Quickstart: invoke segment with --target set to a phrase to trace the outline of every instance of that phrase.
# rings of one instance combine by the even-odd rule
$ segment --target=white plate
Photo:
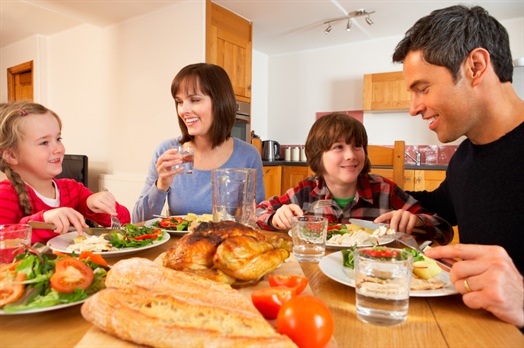
[[[87,299],[88,298],[75,302],[58,305],[42,308],[37,308],[24,311],[15,312],[11,313],[7,313],[2,310],[0,310],[0,315],[14,315],[27,314],[43,312],[51,311],[69,307],[77,305],[84,303]]]
[[[104,255],[104,257],[117,256],[122,254],[139,252],[148,249],[156,247],[165,243],[170,239],[170,235],[168,233],[164,233],[162,239],[156,240],[151,244],[142,247],[134,248],[124,248],[116,250],[108,251],[94,252],[92,253]],[[57,236],[48,241],[47,244],[51,249],[60,252],[69,254],[72,252],[67,250],[68,246],[74,243],[74,238],[78,236],[78,232],[70,232],[65,234]]]
[[[373,223],[372,221],[357,219],[349,219],[350,223],[355,224],[361,227],[373,230],[377,230],[381,226],[387,226],[389,225],[381,223],[379,224]],[[394,238],[390,236],[385,235],[378,238],[377,245],[384,245],[393,242]],[[342,244],[335,244],[331,243],[327,239],[326,244],[326,248],[348,248],[354,245]],[[365,242],[357,245],[359,247],[364,247],[373,246],[373,242]]]
[[[319,263],[319,267],[324,274],[330,278],[340,283],[353,287],[355,287],[354,275],[354,271],[347,267],[343,266],[343,258],[342,253],[339,251],[323,257]],[[450,283],[448,272],[443,271],[436,277],[442,280],[445,284],[444,288],[433,290],[414,290],[410,291],[410,297],[435,297],[452,295],[458,293],[454,285]]]
[[[388,244],[394,241],[394,237],[384,236],[377,239],[375,244],[378,245],[383,245]],[[332,249],[340,249],[352,247],[354,245],[342,244],[333,244],[328,241],[327,239],[326,243],[326,247]],[[356,245],[359,247],[369,247],[373,246],[373,242],[364,242]]]
[[[186,230],[180,230],[164,229],[160,229],[171,234],[178,235],[183,235],[188,233],[189,232],[186,228]],[[158,228],[153,226],[153,223],[160,221],[164,218],[153,218],[155,219],[147,220],[144,224],[144,226],[152,228]],[[171,217],[180,217],[185,218],[185,215],[178,215],[174,216]]]

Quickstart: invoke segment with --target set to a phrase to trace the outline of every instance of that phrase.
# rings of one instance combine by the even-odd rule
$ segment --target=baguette
[[[226,285],[193,275],[168,269],[146,259],[134,258],[120,261],[113,266],[108,275],[106,283],[107,288],[90,297],[81,307],[81,312],[85,319],[106,332],[119,338],[141,344],[157,347],[191,346],[196,347],[297,347],[287,336],[279,335],[254,307],[248,298]]]

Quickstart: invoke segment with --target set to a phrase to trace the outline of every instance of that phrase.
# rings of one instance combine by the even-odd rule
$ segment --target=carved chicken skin
[[[172,248],[168,250],[163,260],[163,265],[172,269],[185,271],[200,275],[213,280],[231,284],[236,280],[248,281],[257,280],[277,267],[289,256],[291,249],[291,243],[280,237],[268,239],[262,234],[247,226],[229,221],[215,223],[211,222],[203,222],[192,232],[182,237]]]

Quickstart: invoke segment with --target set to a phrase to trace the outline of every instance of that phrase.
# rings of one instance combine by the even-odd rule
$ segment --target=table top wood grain
[[[356,316],[354,288],[339,283],[327,277],[320,269],[318,263],[300,263],[303,272],[309,279],[309,284],[313,294],[324,301],[330,308],[335,320],[334,338],[338,347],[520,347],[524,347],[524,335],[514,326],[501,321],[486,311],[471,309],[464,305],[460,295],[427,298],[421,297],[410,298],[408,318],[405,323],[392,327],[384,327],[363,323]],[[71,307],[39,313],[0,316],[0,347],[75,347],[93,327],[80,315],[80,304]],[[172,236],[171,240],[158,247],[127,255],[125,257],[143,257],[153,260],[173,245],[179,237]],[[110,264],[117,262],[119,257],[107,258]]]

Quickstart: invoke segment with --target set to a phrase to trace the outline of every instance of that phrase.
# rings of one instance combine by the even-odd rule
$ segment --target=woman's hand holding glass
[[[177,149],[171,148],[164,152],[158,159],[156,164],[156,168],[158,175],[158,179],[156,185],[158,189],[164,192],[168,190],[174,179],[174,176],[184,171],[184,169],[182,166],[175,168],[183,163],[183,158],[179,154]]]

